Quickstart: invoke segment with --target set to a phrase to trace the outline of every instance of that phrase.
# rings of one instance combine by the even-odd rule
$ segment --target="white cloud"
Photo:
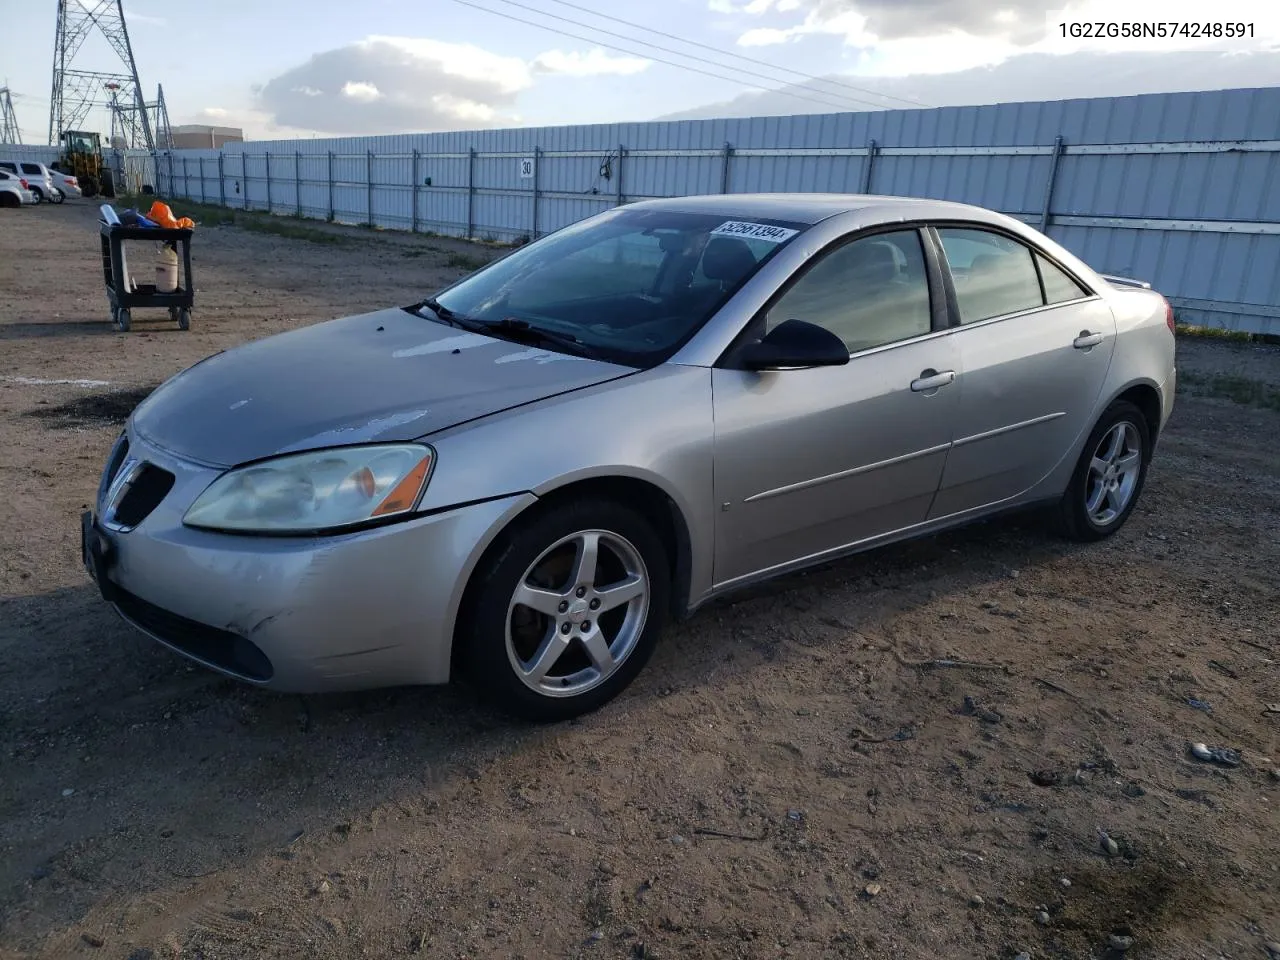
[[[530,72],[527,64],[519,58],[499,55],[468,43],[450,43],[431,39],[374,35],[355,45],[365,50],[384,45],[394,48],[416,61],[436,65],[446,74],[467,80],[497,85],[503,91],[514,92],[527,88],[530,83]]]
[[[168,20],[163,17],[149,15],[136,11],[130,4],[125,11],[125,17],[126,23],[130,26],[137,24],[151,26],[164,27],[168,27]],[[80,0],[79,5],[88,11],[88,6],[81,0]]]
[[[568,52],[553,50],[539,54],[533,61],[533,69],[537,72],[581,77],[603,75],[632,75],[642,72],[651,65],[651,61],[637,57],[611,55],[597,46],[584,54],[576,51]]]
[[[200,116],[211,119],[218,120],[226,119],[231,114],[227,109],[215,106],[203,108],[199,113]]]
[[[646,70],[652,62],[642,57],[613,55],[598,47],[582,50],[548,50],[529,60],[497,54],[470,43],[451,43],[428,38],[374,35],[345,46],[317,53],[256,89],[255,109],[269,126],[337,134],[370,134],[460,129],[516,123],[520,120],[514,109],[517,95],[532,86],[537,77],[557,75],[578,79],[601,76],[633,76]]]
[[[800,33],[799,29],[755,28],[744,32],[737,38],[737,45],[745,47],[774,45],[784,43]]]
[[[708,8],[711,12],[721,14],[731,14],[736,12],[736,8],[732,4],[731,0],[708,0]]]
[[[469,121],[479,123],[488,123],[494,120],[496,113],[493,107],[476,101],[452,96],[447,94],[437,94],[432,99],[434,104],[444,113],[450,114],[462,121]]]
[[[342,95],[351,99],[367,103],[378,100],[382,96],[376,85],[366,82],[353,82],[349,81],[343,85],[341,91]]]

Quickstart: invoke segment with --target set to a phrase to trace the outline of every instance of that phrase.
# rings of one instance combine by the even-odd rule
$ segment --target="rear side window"
[[[1038,253],[1035,256],[1043,285],[1046,304],[1054,304],[1089,296],[1088,292],[1060,268]]]
[[[982,230],[951,228],[939,228],[938,233],[953,277],[962,325],[1045,305],[1031,251],[1021,244],[1001,235]]]
[[[44,175],[39,164],[23,163],[21,166],[24,173],[32,175],[40,176]]]
[[[0,169],[6,170],[16,174],[17,172],[17,168],[16,164],[9,162],[0,162]]]

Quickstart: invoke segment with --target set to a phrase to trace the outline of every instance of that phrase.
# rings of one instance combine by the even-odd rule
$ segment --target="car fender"
[[[419,510],[442,510],[458,504],[527,493],[542,499],[583,480],[626,478],[645,482],[666,495],[679,513],[689,536],[688,583],[679,585],[693,601],[711,588],[715,514],[713,508],[713,426],[710,369],[669,363],[616,380],[505,411],[421,438],[436,450],[436,462]],[[504,525],[518,517],[505,518]]]

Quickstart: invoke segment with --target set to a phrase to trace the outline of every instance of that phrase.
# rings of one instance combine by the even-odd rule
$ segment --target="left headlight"
[[[274,533],[331,531],[412,511],[428,482],[434,460],[434,450],[418,443],[340,448],[279,457],[231,470],[210,485],[185,514],[183,522],[189,526],[226,531]]]

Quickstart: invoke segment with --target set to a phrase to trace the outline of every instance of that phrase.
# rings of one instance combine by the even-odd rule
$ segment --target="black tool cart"
[[[124,332],[130,329],[133,308],[167,308],[171,317],[183,331],[189,329],[192,306],[194,302],[190,248],[193,230],[114,224],[102,220],[100,226],[102,265],[112,321],[117,330]],[[155,283],[135,283],[131,286],[122,251],[122,241],[137,240],[168,244],[172,249],[181,251],[179,258],[183,268],[174,292],[159,292]],[[151,269],[154,257],[148,257],[143,262]]]

